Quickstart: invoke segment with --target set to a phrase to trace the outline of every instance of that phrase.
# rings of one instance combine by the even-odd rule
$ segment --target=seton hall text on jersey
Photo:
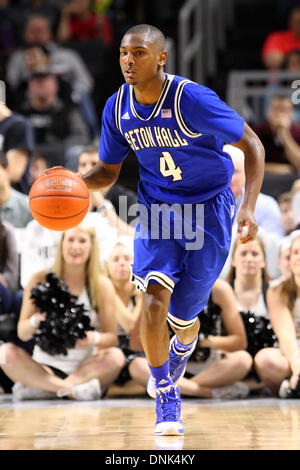
[[[152,126],[154,127],[148,126],[144,127],[136,128],[124,133],[124,135],[129,144],[134,151],[140,150],[145,148],[154,147],[169,147],[174,148],[181,147],[189,145],[186,139],[180,137],[178,131],[175,129],[171,129],[166,127]]]

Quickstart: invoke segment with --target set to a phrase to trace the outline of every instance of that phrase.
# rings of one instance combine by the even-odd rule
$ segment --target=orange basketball
[[[75,227],[82,221],[88,211],[89,205],[89,194],[87,186],[81,177],[75,173],[62,167],[58,166],[45,170],[33,184],[30,190],[29,197],[29,207],[34,218],[43,226],[51,230],[62,231]]]

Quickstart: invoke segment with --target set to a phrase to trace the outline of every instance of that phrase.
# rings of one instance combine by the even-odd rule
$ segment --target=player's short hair
[[[158,43],[161,50],[165,49],[165,37],[161,30],[154,26],[146,24],[140,24],[135,26],[134,26],[127,30],[124,36],[131,34],[139,34],[144,36],[148,36],[150,40],[151,40]]]
[[[1,150],[0,151],[0,164],[3,168],[7,168],[8,166],[8,160],[5,152]]]

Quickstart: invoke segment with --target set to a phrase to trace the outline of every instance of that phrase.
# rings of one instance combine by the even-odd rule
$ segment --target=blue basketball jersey
[[[166,74],[166,79],[160,96],[156,104],[144,106],[136,102],[133,87],[125,83],[120,87],[119,91],[108,99],[103,112],[99,156],[102,161],[111,164],[119,164],[124,160],[131,148],[135,153],[139,164],[140,178],[139,187],[154,200],[172,204],[199,203],[211,199],[230,185],[233,170],[233,166],[230,155],[223,151],[224,144],[238,142],[244,134],[244,120],[221,100],[212,90],[182,77]]]

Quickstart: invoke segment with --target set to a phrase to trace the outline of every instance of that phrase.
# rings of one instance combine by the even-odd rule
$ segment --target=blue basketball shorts
[[[167,318],[171,326],[181,329],[188,328],[194,324],[198,315],[206,305],[212,288],[220,274],[227,258],[230,248],[233,222],[236,208],[234,197],[230,188],[226,189],[213,198],[200,204],[170,205],[160,203],[151,199],[144,192],[139,192],[139,218],[136,228],[134,243],[134,255],[131,280],[139,290],[146,292],[148,285],[159,283],[171,292],[169,310]]]

